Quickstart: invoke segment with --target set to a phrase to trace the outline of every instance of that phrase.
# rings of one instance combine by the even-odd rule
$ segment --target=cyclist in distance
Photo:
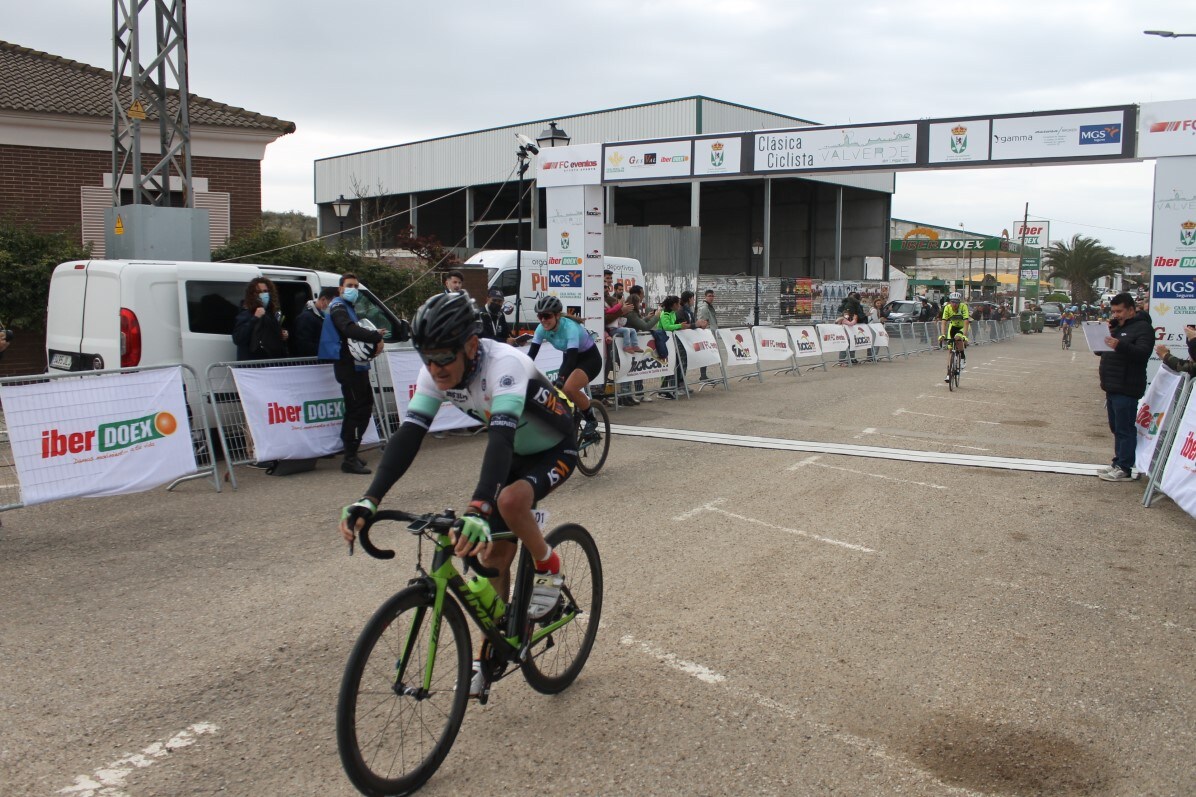
[[[1060,318],[1060,323],[1064,336],[1070,339],[1072,330],[1078,323],[1078,319],[1079,307],[1074,305],[1065,309]]]
[[[949,350],[954,347],[957,336],[962,338],[961,360],[966,361],[967,328],[970,322],[970,316],[967,304],[962,302],[962,295],[957,292],[952,292],[943,308],[941,319],[943,332],[938,340],[947,341]],[[949,376],[943,381],[949,381]]]
[[[548,342],[564,354],[558,374],[558,380],[564,392],[581,413],[585,421],[581,436],[583,442],[595,439],[597,435],[597,420],[584,389],[589,384],[602,372],[602,359],[597,346],[587,330],[575,320],[563,314],[563,305],[558,297],[551,295],[543,295],[537,301],[535,309],[539,322],[531,341],[528,356],[534,361],[543,342]]]
[[[566,400],[524,353],[504,343],[478,338],[479,322],[469,293],[459,291],[440,293],[428,299],[415,315],[410,338],[423,363],[405,418],[387,448],[364,498],[342,509],[340,533],[351,545],[364,520],[373,516],[386,493],[408,470],[442,402],[447,401],[490,428],[474,495],[451,535],[456,556],[478,556],[484,565],[501,571],[493,585],[504,602],[509,597],[510,567],[516,553],[515,543],[491,540],[491,529],[512,531],[533,557],[535,573],[529,616],[536,620],[555,606],[563,580],[559,558],[542,535],[532,511],[533,505],[567,480],[578,463],[572,413]]]

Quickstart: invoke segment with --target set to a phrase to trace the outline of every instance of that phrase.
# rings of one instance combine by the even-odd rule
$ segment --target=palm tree
[[[1044,265],[1049,272],[1048,277],[1070,281],[1072,300],[1076,302],[1094,301],[1096,295],[1093,285],[1096,280],[1121,273],[1125,267],[1124,261],[1108,247],[1103,245],[1096,239],[1075,234],[1069,243],[1058,241],[1051,244],[1044,253]]]

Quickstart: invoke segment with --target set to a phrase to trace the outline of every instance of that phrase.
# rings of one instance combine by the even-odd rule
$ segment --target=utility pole
[[[1022,298],[1022,271],[1024,259],[1025,235],[1026,229],[1028,222],[1028,201],[1025,205],[1024,215],[1019,244],[1019,251],[1017,279],[1017,288],[1014,309],[1015,313],[1019,311]]]

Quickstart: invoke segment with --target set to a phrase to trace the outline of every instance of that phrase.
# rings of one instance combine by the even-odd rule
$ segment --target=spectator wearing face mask
[[[304,309],[295,320],[295,334],[293,344],[295,356],[302,357],[316,357],[318,353],[319,341],[325,316],[332,301],[339,296],[339,289],[331,287],[326,287],[321,289],[317,298],[308,301]]]
[[[277,289],[269,278],[261,277],[250,280],[247,286],[241,308],[235,319],[232,337],[237,349],[237,361],[285,358],[288,354],[286,342],[289,334],[282,326],[283,318],[280,309]]]
[[[491,288],[488,292],[488,301],[480,312],[481,328],[478,337],[495,340],[509,344],[514,343],[510,324],[503,311],[505,297],[501,289]]]

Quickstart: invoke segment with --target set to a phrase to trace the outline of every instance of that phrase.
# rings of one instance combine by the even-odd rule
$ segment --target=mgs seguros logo
[[[72,454],[81,454],[97,450],[101,457],[121,456],[125,449],[138,448],[147,443],[174,434],[178,428],[178,421],[171,412],[162,411],[141,417],[101,424],[94,430],[67,432],[54,428],[43,430],[41,434],[41,455],[44,460]]]

